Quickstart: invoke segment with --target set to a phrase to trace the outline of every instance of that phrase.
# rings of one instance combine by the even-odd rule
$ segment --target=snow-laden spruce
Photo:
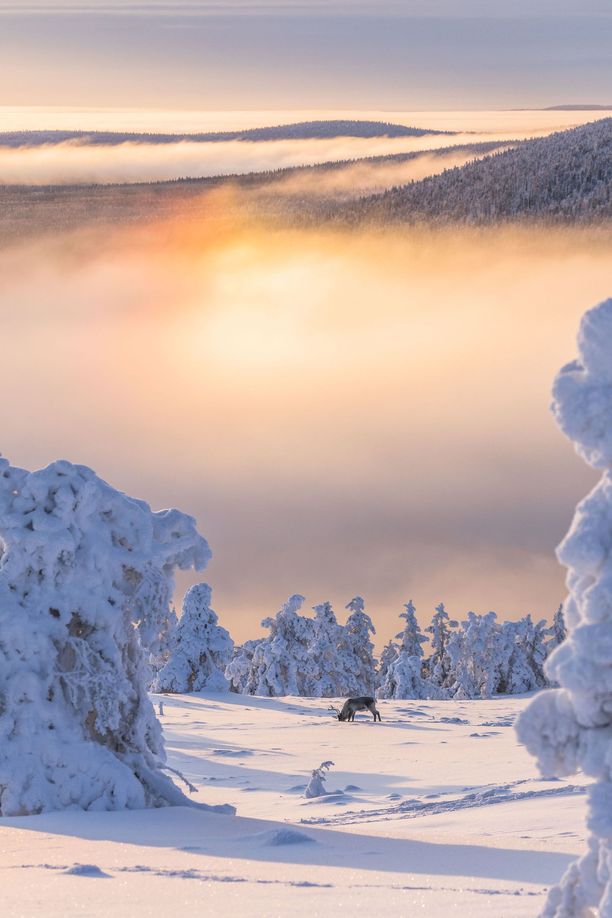
[[[517,723],[518,737],[538,759],[541,770],[546,776],[565,776],[580,770],[596,780],[589,792],[588,827],[591,833],[586,854],[566,872],[559,886],[552,888],[543,914],[549,918],[585,918],[595,913],[602,918],[612,917],[612,298],[584,314],[578,337],[579,359],[562,368],[555,381],[553,410],[559,425],[588,464],[604,472],[598,484],[577,508],[570,530],[557,550],[559,561],[568,569],[567,584],[569,594],[564,604],[567,637],[553,652],[546,664],[547,676],[561,687],[538,693]]]
[[[451,671],[453,682],[450,688],[450,696],[462,699],[491,697],[495,690],[497,678],[497,667],[495,661],[498,646],[497,635],[496,616],[493,611],[481,616],[469,611],[467,618],[461,624],[461,628],[453,634],[448,643],[448,653],[451,663]]]
[[[0,459],[0,816],[13,816],[70,808],[113,810],[189,803],[163,770],[166,762],[161,730],[146,692],[147,666],[144,658],[168,614],[174,568],[203,568],[211,555],[206,541],[197,533],[194,519],[176,510],[154,513],[145,502],[131,499],[99,479],[91,469],[60,461],[32,474]]]
[[[226,667],[225,676],[229,683],[230,691],[241,694],[256,694],[257,686],[256,677],[257,673],[253,665],[253,661],[257,648],[263,639],[246,640],[243,645],[235,646],[233,657]]]
[[[276,616],[267,618],[262,621],[262,626],[269,629],[269,636],[255,645],[247,682],[254,687],[254,694],[269,696],[297,695],[308,694],[305,689],[310,669],[310,662],[308,649],[312,631],[312,621],[299,614],[305,598],[299,594],[293,594],[285,603]]]
[[[550,655],[555,648],[565,640],[567,633],[563,612],[563,605],[561,604],[555,613],[552,624],[547,631],[548,640],[546,644],[546,654]]]
[[[210,606],[212,591],[208,584],[202,583],[190,588],[185,596],[180,620],[170,639],[170,653],[168,661],[159,673],[154,684],[154,691],[160,692],[179,693],[203,691],[224,692],[229,690],[229,683],[224,674],[226,668],[232,657],[233,642],[227,630],[218,624],[218,616]]]
[[[151,643],[149,650],[148,663],[150,674],[149,686],[152,691],[156,684],[158,675],[161,670],[169,660],[171,649],[170,645],[175,630],[178,625],[178,619],[175,609],[172,608],[163,622],[160,631]]]
[[[326,601],[313,607],[315,614],[312,624],[312,639],[308,647],[311,664],[306,685],[306,694],[315,697],[333,697],[346,696],[353,681],[350,669],[351,661],[345,655],[341,656],[338,651],[342,639],[343,627],[338,623],[330,601]]]
[[[361,596],[356,596],[345,607],[350,612],[345,625],[341,630],[338,651],[342,664],[342,670],[348,674],[348,683],[346,687],[346,694],[353,695],[374,694],[376,686],[376,660],[374,654],[374,645],[369,636],[377,633],[370,617],[365,611],[365,602]]]
[[[405,627],[396,637],[400,642],[397,658],[388,665],[384,681],[380,685],[377,692],[377,696],[382,699],[402,699],[413,698],[422,699],[434,697],[435,693],[433,685],[424,678],[423,669],[423,644],[427,642],[427,638],[422,634],[416,618],[416,611],[413,603],[411,599],[404,607],[405,611],[400,613],[400,617],[405,619]]]
[[[392,638],[384,647],[381,653],[377,676],[377,695],[380,687],[385,684],[390,665],[396,661],[399,654],[399,646]]]
[[[430,625],[424,629],[426,633],[431,635],[431,653],[426,662],[427,678],[441,689],[448,688],[451,673],[451,662],[448,652],[448,645],[453,629],[457,628],[458,622],[450,620],[445,608],[444,603],[440,603],[436,608]]]

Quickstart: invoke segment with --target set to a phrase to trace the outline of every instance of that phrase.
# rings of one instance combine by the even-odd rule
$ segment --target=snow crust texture
[[[0,816],[24,815],[64,809],[113,810],[189,802],[163,771],[165,756],[161,730],[146,692],[147,672],[145,653],[155,642],[168,617],[173,569],[204,568],[211,554],[207,543],[197,532],[194,519],[176,510],[153,512],[145,502],[129,498],[104,482],[91,469],[60,461],[32,474],[0,458]]]
[[[565,776],[580,770],[596,780],[589,792],[589,840],[587,853],[566,872],[559,886],[552,888],[544,914],[548,918],[583,918],[596,914],[604,918],[612,917],[612,298],[586,313],[582,321],[578,338],[579,359],[563,368],[555,380],[553,411],[561,429],[574,443],[579,454],[593,467],[604,470],[601,481],[578,506],[570,529],[557,551],[560,562],[568,569],[567,583],[569,594],[563,608],[569,635],[549,657],[545,667],[549,678],[560,686],[537,695],[517,722],[518,737],[537,758],[545,775]]]

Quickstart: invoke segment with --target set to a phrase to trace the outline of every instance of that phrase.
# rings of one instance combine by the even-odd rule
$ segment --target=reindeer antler
[[[329,710],[336,716],[340,715],[340,711],[332,705],[330,704],[329,706]]]

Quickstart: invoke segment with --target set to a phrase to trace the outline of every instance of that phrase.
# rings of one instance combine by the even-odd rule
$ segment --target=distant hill
[[[526,141],[507,151],[492,154],[462,167],[451,169],[432,177],[365,198],[337,209],[336,218],[355,224],[362,221],[447,224],[489,224],[495,222],[534,220],[567,223],[592,223],[612,220],[612,118],[606,118],[581,127]]]
[[[608,105],[586,104],[565,104],[563,105],[551,106],[541,110],[548,111],[608,111],[612,110],[612,104]]]
[[[150,133],[138,132],[41,130],[0,132],[0,147],[16,148],[74,141],[90,145],[117,145],[128,142],[148,144],[169,144],[184,141],[208,143],[231,141],[263,142],[278,140],[300,140],[342,137],[365,138],[390,137],[394,138],[449,134],[450,132],[423,129],[385,122],[341,120],[320,120],[235,131],[196,133]]]

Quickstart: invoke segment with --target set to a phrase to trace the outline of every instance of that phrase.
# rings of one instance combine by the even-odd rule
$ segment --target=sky
[[[607,0],[519,0],[510,4],[488,0],[340,0],[301,2],[294,0],[213,0],[209,2],[82,2],[78,0],[23,2],[0,0],[0,81],[3,105],[37,105],[201,109],[357,108],[442,109],[538,107],[575,102],[612,104],[612,10]]]

